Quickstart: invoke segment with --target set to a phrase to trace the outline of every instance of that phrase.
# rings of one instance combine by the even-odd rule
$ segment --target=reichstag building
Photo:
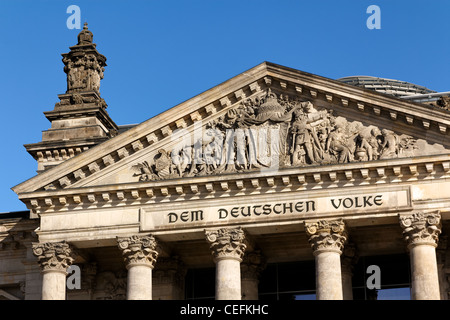
[[[67,80],[67,91],[59,95],[53,110],[43,111],[51,126],[42,132],[42,141],[26,144],[25,148],[37,162],[37,175],[12,188],[28,211],[0,213],[0,300],[169,300],[173,299],[260,300],[364,300],[387,299],[449,300],[450,253],[446,240],[450,230],[450,100],[448,92],[440,93],[408,82],[364,76],[330,79],[268,62],[264,62],[137,125],[117,125],[107,112],[107,98],[100,95],[100,83],[104,76],[107,58],[98,52],[91,33],[86,24],[75,44],[62,58]]]

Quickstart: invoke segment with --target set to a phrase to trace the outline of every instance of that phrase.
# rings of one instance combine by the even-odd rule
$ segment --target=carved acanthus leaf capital
[[[215,260],[223,258],[233,258],[241,261],[244,254],[246,248],[245,239],[245,234],[241,227],[232,229],[224,228],[220,229],[211,231],[206,231],[206,238],[210,245],[210,248],[215,259]]]
[[[72,264],[74,260],[73,255],[74,255],[73,248],[67,243],[65,241],[61,242],[34,243],[32,247],[33,253],[38,259],[38,261],[43,272],[52,271],[67,272],[67,268]]]
[[[130,237],[117,237],[118,247],[122,250],[122,254],[124,258],[127,268],[134,265],[147,265],[153,268],[155,263],[158,256],[158,253],[156,249],[157,243],[154,237],[150,235],[144,236],[140,236],[134,235]]]
[[[434,212],[417,212],[407,216],[400,216],[400,224],[403,229],[403,233],[404,237],[407,242],[409,247],[422,244],[435,246],[436,247],[438,243],[440,232],[441,234],[441,216],[438,210]]]
[[[347,233],[345,224],[342,219],[337,220],[322,220],[314,222],[309,222],[305,223],[306,232],[309,237],[309,241],[313,250],[315,254],[325,251],[333,251],[337,252],[341,254],[345,243],[347,240]]]

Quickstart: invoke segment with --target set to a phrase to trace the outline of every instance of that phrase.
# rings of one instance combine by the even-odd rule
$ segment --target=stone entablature
[[[180,198],[205,195],[215,196],[221,194],[225,195],[231,192],[247,192],[262,193],[272,189],[280,189],[279,192],[297,191],[314,189],[321,190],[333,189],[343,185],[347,187],[356,186],[378,186],[393,183],[407,183],[417,181],[424,181],[445,179],[449,177],[450,158],[447,154],[441,156],[383,160],[361,163],[349,163],[345,165],[314,166],[306,168],[290,169],[282,169],[262,177],[260,173],[232,174],[216,177],[214,182],[206,177],[197,177],[135,183],[112,186],[103,186],[87,188],[60,190],[49,189],[44,192],[36,192],[19,196],[30,209],[37,213],[65,210],[66,207],[77,207],[86,204],[92,207],[124,203],[135,205],[151,203],[159,199],[175,197]]]

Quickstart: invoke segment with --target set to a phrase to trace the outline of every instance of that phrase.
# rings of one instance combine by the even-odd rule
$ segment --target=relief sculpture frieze
[[[147,181],[173,178],[212,175],[291,167],[298,167],[388,159],[421,155],[419,145],[414,137],[374,125],[365,125],[358,121],[352,121],[334,114],[334,110],[316,106],[313,102],[283,94],[276,94],[269,89],[260,96],[246,99],[236,107],[228,110],[223,114],[202,126],[201,133],[190,134],[186,131],[179,133],[177,138],[175,130],[172,134],[179,142],[173,148],[162,149],[151,159],[133,165],[134,175],[140,181]]]

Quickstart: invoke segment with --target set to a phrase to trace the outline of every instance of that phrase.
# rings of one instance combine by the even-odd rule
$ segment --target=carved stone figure
[[[301,163],[305,163],[304,156],[305,154],[307,156],[311,164],[319,162],[323,157],[324,150],[323,149],[323,145],[319,139],[317,132],[317,127],[324,122],[323,121],[327,113],[326,112],[319,112],[313,108],[312,103],[307,102],[304,107],[305,112],[301,109],[296,109],[294,112],[294,123],[292,124],[291,131],[293,135],[293,147],[291,148],[292,158],[292,165],[297,165]],[[322,131],[323,134],[326,131]]]
[[[144,161],[144,162],[134,165],[133,168],[136,172],[135,171],[134,176],[139,176],[139,181],[147,181],[152,180],[156,178],[152,168],[147,161]]]
[[[381,140],[381,131],[377,128],[373,128],[370,132],[370,134],[361,132],[357,137],[357,148],[355,156],[355,160],[365,161],[370,160],[368,161],[379,159]]]
[[[353,156],[347,140],[344,133],[344,128],[339,125],[334,131],[330,133],[326,149],[333,153],[335,153],[337,157],[339,163],[344,163],[353,161]]]
[[[393,158],[397,156],[398,152],[398,136],[393,133],[392,131],[385,129],[383,129],[381,133],[382,133],[383,137],[383,142],[381,146],[382,148],[381,152],[380,159],[384,159]]]

